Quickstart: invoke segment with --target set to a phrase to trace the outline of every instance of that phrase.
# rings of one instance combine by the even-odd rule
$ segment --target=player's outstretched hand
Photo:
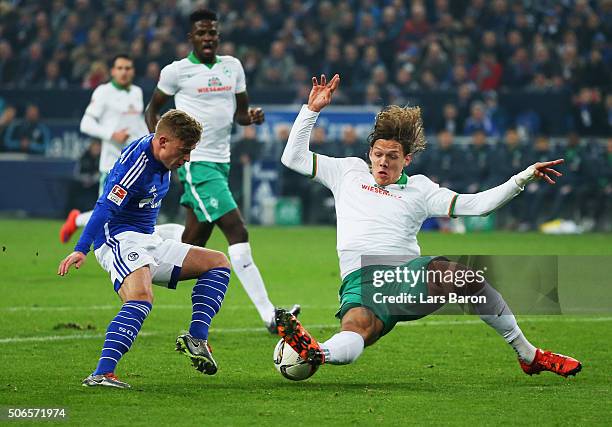
[[[558,159],[553,161],[539,162],[534,164],[535,173],[534,174],[536,178],[540,179],[544,179],[547,183],[555,185],[556,181],[550,177],[561,177],[563,173],[561,173],[551,167],[564,163],[564,159]]]
[[[530,166],[526,169],[515,176],[515,181],[520,187],[524,187],[528,183],[536,179],[544,179],[547,183],[555,185],[556,181],[552,178],[560,177],[563,175],[552,167],[564,163],[564,159],[558,159],[556,160],[536,163]]]
[[[262,108],[249,108],[248,113],[252,124],[259,125],[263,123],[265,119],[264,112]]]
[[[79,269],[86,259],[86,255],[81,252],[75,251],[66,257],[60,264],[58,270],[58,275],[63,276],[68,273],[70,267],[74,264],[76,269]]]
[[[336,73],[328,84],[324,74],[322,74],[319,82],[316,77],[311,78],[313,84],[308,101],[308,107],[311,111],[318,112],[331,103],[332,95],[337,88],[340,82],[340,76]]]

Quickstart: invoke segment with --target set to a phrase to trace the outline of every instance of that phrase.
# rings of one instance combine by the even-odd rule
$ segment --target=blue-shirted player
[[[223,253],[171,240],[165,240],[153,232],[162,200],[168,190],[171,171],[189,161],[191,151],[200,139],[202,128],[198,122],[186,113],[178,110],[170,110],[161,117],[154,134],[142,137],[126,147],[107,178],[104,191],[97,202],[92,215],[74,251],[59,264],[58,274],[64,276],[73,264],[77,269],[83,264],[93,242],[95,255],[102,268],[109,273],[115,289],[123,302],[122,308],[109,325],[97,369],[83,381],[83,386],[106,386],[129,389],[128,384],[117,379],[114,373],[117,363],[130,348],[152,307],[153,299],[152,283],[174,289],[180,280],[198,279],[192,293],[193,312],[189,333],[177,337],[177,349],[190,357],[196,369],[212,376],[218,369],[207,342],[209,325],[222,304],[230,276],[230,263]]]

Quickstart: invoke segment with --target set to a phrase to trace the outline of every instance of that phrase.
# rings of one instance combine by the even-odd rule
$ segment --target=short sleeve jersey
[[[202,64],[192,52],[188,57],[179,61],[175,61],[162,69],[159,82],[157,88],[167,95],[174,96],[176,108],[189,114],[202,124],[203,130],[200,142],[191,154],[191,161],[207,161],[225,163],[230,162],[230,139],[236,105],[235,95],[246,91],[246,84],[244,70],[239,60],[231,56],[217,56],[217,61],[213,64]]]
[[[365,161],[358,158],[335,158],[314,154],[313,173],[314,179],[329,188],[333,193],[337,218],[337,247],[342,278],[361,267],[362,255],[421,255],[416,236],[423,222],[429,217],[451,216],[456,197],[456,193],[435,183],[423,175],[408,176],[403,173],[397,183],[382,187],[378,186]]]

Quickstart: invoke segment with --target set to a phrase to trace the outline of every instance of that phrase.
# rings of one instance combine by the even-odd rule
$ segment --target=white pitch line
[[[25,342],[45,342],[69,340],[73,339],[77,340],[84,339],[99,339],[104,338],[105,334],[77,334],[75,335],[59,335],[45,336],[23,337],[13,337],[0,339],[0,344],[7,344]],[[479,319],[468,319],[464,320],[431,321],[415,322],[401,322],[396,325],[400,327],[417,327],[440,326],[466,326],[480,324],[484,323]],[[607,322],[612,321],[612,317],[586,318],[568,318],[560,317],[556,318],[552,317],[540,318],[538,317],[520,318],[520,323],[537,322],[535,323],[548,322],[567,322],[571,323],[594,322]],[[264,332],[265,328],[251,328],[214,328],[210,330],[212,334]],[[307,325],[309,329],[332,328],[337,328],[339,324],[335,323],[333,324],[321,324]],[[138,334],[141,336],[158,336],[163,334],[160,332],[145,332]]]
[[[100,311],[120,308],[120,304],[115,305],[104,305],[82,306],[27,306],[1,307],[0,312],[18,312],[25,311],[37,312],[72,311]],[[179,310],[191,310],[191,303],[187,303],[183,305],[161,304],[154,304],[154,310],[162,309]],[[222,306],[224,311],[235,310],[241,310],[254,309],[254,305],[240,305],[230,304]],[[311,305],[301,305],[302,309],[309,309],[307,310],[317,309],[326,310],[337,309],[338,305],[315,306]]]

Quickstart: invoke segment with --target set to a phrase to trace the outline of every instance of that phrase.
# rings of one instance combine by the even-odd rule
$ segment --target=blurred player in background
[[[203,126],[202,139],[192,154],[191,161],[177,172],[185,190],[180,202],[187,210],[185,227],[174,238],[193,245],[205,246],[216,224],[221,229],[229,244],[228,253],[235,272],[269,331],[274,334],[276,330],[274,308],[269,298],[261,275],[252,258],[247,229],[229,187],[230,139],[234,121],[243,126],[258,125],[264,122],[264,113],[261,108],[249,108],[244,70],[239,60],[231,56],[216,56],[220,34],[216,13],[205,9],[199,9],[190,14],[191,30],[188,37],[193,49],[187,58],[171,63],[162,69],[159,82],[146,109],[145,116],[149,130],[153,130],[158,120],[158,113],[170,98],[174,97],[176,108],[186,112],[196,118]],[[291,309],[296,315],[299,311],[299,305]]]
[[[547,370],[563,376],[573,375],[581,370],[581,364],[576,359],[536,348],[526,339],[510,309],[500,294],[483,279],[459,283],[456,278],[469,276],[467,267],[440,257],[421,256],[416,236],[424,220],[430,217],[485,215],[504,205],[520,194],[528,183],[536,179],[543,179],[550,184],[561,174],[552,168],[564,160],[536,163],[499,186],[473,194],[458,194],[433,182],[423,175],[407,176],[402,170],[412,162],[412,156],[426,147],[420,108],[391,106],[379,113],[369,140],[371,165],[356,157],[335,158],[317,154],[309,150],[310,135],[321,110],[329,104],[340,79],[336,74],[328,84],[323,74],[319,83],[315,77],[307,105],[303,106],[294,124],[282,157],[282,163],[299,173],[310,176],[330,189],[334,195],[337,218],[337,245],[343,282],[340,291],[340,308],[336,316],[341,320],[341,331],[320,345],[305,329],[294,316],[279,309],[277,313],[278,333],[303,359],[315,364],[347,364],[356,360],[366,346],[371,345],[392,329],[398,321],[416,320],[437,310],[451,294],[478,297],[476,301],[470,300],[477,314],[511,345],[518,355],[520,366],[529,376]],[[400,256],[405,254],[415,257],[403,267],[412,272],[439,272],[413,281],[396,281],[387,285],[391,296],[414,295],[415,304],[400,302],[391,311],[390,302],[377,304],[376,298],[366,299],[368,279],[364,256],[375,255],[386,257]],[[395,268],[378,264],[379,272],[391,273]]]
[[[152,308],[153,300],[152,282],[175,290],[178,281],[198,279],[192,293],[192,319],[188,334],[180,335],[176,341],[177,349],[190,357],[196,369],[210,376],[217,372],[217,366],[207,342],[209,326],[222,305],[230,275],[229,262],[223,253],[194,246],[170,239],[163,239],[153,231],[162,201],[168,190],[171,172],[189,160],[190,154],[200,139],[202,127],[194,118],[179,110],[170,110],[161,117],[154,134],[143,136],[126,147],[110,172],[101,195],[74,251],[59,264],[58,275],[65,275],[73,264],[78,270],[84,262],[93,242],[96,259],[109,274],[115,290],[123,302],[122,308],[108,327],[100,359],[96,370],[82,382],[84,386],[104,386],[129,389],[128,384],[117,379],[114,372],[119,360],[130,348]]]
[[[135,72],[133,59],[128,54],[118,54],[112,59],[111,81],[99,86],[93,91],[91,100],[82,118],[80,125],[80,131],[94,138],[101,139],[102,147],[99,165],[100,176],[99,195],[103,191],[106,178],[117,160],[126,144],[149,133],[143,116],[144,102],[141,88],[133,84]],[[76,209],[72,209],[60,230],[60,242],[67,243],[78,228],[86,225],[93,211],[81,212]],[[157,231],[161,233],[164,238],[170,237],[176,225],[170,224],[157,227]]]
[[[100,85],[93,91],[91,100],[81,120],[80,131],[90,137],[100,139],[102,143],[102,148],[99,166],[100,175],[99,194],[103,191],[105,179],[119,157],[126,143],[149,133],[143,118],[143,94],[141,88],[133,84],[135,72],[133,61],[129,55],[120,54],[113,57],[111,72],[112,78],[110,82]],[[81,212],[73,208],[60,231],[60,239],[63,243],[67,243],[78,228],[86,225],[93,211]]]

